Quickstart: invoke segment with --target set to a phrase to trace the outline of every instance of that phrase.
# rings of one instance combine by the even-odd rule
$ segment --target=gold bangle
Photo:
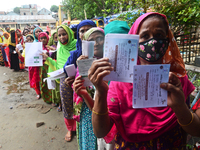
[[[191,120],[188,124],[184,125],[180,123],[178,119],[177,120],[178,123],[183,127],[190,125],[193,121],[194,119],[194,115],[190,110],[191,116],[192,114],[192,119]]]
[[[94,111],[94,109],[92,109],[92,112],[97,115],[104,115],[108,114],[108,110],[109,110],[107,107],[107,112],[103,113],[99,113]]]

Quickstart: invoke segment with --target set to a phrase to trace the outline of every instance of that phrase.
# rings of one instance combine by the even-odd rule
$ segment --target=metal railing
[[[177,44],[179,48],[180,52],[184,62],[186,63],[184,64],[193,64],[195,60],[196,55],[197,56],[200,56],[200,34],[195,32],[191,32],[188,34],[183,34],[175,36],[175,38],[177,42]]]

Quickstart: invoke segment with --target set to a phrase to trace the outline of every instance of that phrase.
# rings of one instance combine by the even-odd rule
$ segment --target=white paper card
[[[56,87],[56,83],[55,82],[57,81],[53,80],[52,80],[48,78],[47,78],[47,83],[48,89],[53,89],[53,91]]]
[[[63,70],[63,68],[60,69],[53,72],[47,73],[50,77],[48,77],[49,79],[54,80],[59,79],[65,77],[66,77],[66,75]]]
[[[94,54],[94,46],[95,42],[93,41],[84,41],[83,39],[82,44],[82,55],[87,56],[89,57],[87,58],[93,58]]]
[[[76,69],[74,64],[70,64],[72,65],[67,65],[65,68],[65,69],[67,73],[68,77],[71,77],[76,75]]]
[[[117,81],[124,82],[133,83],[133,66],[137,64],[138,48],[139,35],[117,34],[107,34],[105,38],[104,49],[104,57],[107,57],[112,65],[112,67],[115,69],[110,74],[105,77],[104,76],[104,80],[109,81]]]
[[[133,104],[132,102],[133,108],[139,108],[158,107],[163,107],[167,106],[167,91],[163,89],[160,88],[160,84],[164,82],[167,83],[169,78],[170,64],[160,64],[158,65],[138,65],[134,66],[133,89]]]
[[[37,42],[33,43],[26,43],[25,46],[25,65],[28,66],[43,66],[43,59],[42,55],[39,55],[43,52],[42,47],[42,42]]]
[[[16,47],[20,50],[18,51],[23,50],[23,48],[21,44],[17,44]]]
[[[90,68],[93,62],[96,58],[92,58],[90,59],[79,60],[77,61],[78,63],[78,67],[79,73],[85,81],[84,80],[84,85],[85,87],[94,85],[92,83],[88,78],[88,71]]]

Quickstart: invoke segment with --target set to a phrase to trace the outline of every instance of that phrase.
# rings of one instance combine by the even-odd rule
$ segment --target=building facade
[[[47,24],[49,26],[56,26],[56,19],[54,18],[50,15],[20,15],[16,16],[10,15],[0,15],[0,27],[6,28],[4,27],[9,26],[12,28],[18,29],[17,28],[22,30],[28,25],[36,24],[40,26],[44,29],[46,29]]]

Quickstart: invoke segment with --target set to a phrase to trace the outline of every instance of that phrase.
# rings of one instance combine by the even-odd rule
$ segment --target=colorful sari
[[[48,68],[49,66],[47,64],[43,63],[43,67],[42,65],[39,69],[40,81],[40,87],[41,97],[43,98],[44,102],[49,103],[49,105],[52,101],[52,91],[48,89],[47,82],[44,82],[43,79],[49,77],[47,76]],[[49,51],[46,47],[46,46],[48,42],[49,38],[47,34],[48,33],[42,32],[41,31],[38,37],[40,43],[40,37],[44,37],[44,35],[47,39],[47,43],[44,45],[43,43],[43,50],[46,50],[48,53]]]

